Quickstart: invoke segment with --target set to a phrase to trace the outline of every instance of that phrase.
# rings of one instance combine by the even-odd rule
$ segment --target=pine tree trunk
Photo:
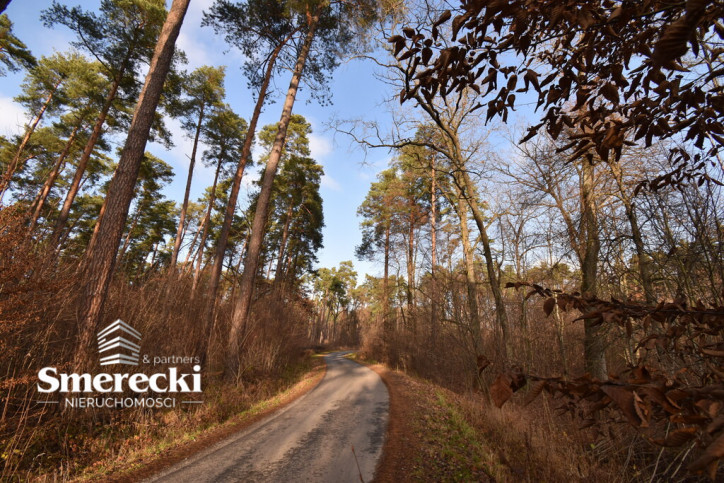
[[[384,251],[383,285],[383,324],[385,336],[391,336],[392,330],[389,315],[390,310],[389,275],[390,247],[390,221],[386,220],[385,234]]]
[[[300,51],[288,90],[274,143],[266,165],[251,231],[251,236],[246,255],[244,271],[240,282],[239,295],[232,320],[227,353],[227,367],[233,374],[237,370],[240,348],[239,343],[242,332],[245,326],[250,307],[262,243],[267,220],[272,188],[278,165],[285,142],[287,129],[289,124],[296,95],[303,70],[314,36],[320,15],[316,13],[310,17],[307,35]]]
[[[57,245],[64,229],[74,200],[80,188],[81,182],[94,148],[101,134],[108,113],[116,97],[123,70],[115,78],[107,95],[102,109],[97,118],[90,137],[78,162],[75,173],[62,208],[57,219],[51,238],[53,244]]]
[[[410,314],[414,305],[414,288],[415,284],[414,261],[414,230],[415,226],[414,222],[414,218],[411,213],[408,226],[408,233],[406,261],[407,275],[407,288],[406,295],[408,310],[408,314]]]
[[[171,269],[176,266],[178,255],[182,240],[182,236],[184,231],[186,215],[188,207],[190,192],[195,164],[197,151],[204,115],[204,106],[202,103],[200,110],[194,138],[187,179],[184,197],[176,236],[170,264]]]
[[[219,158],[216,169],[214,180],[212,184],[208,206],[202,223],[203,227],[199,245],[199,249],[193,281],[192,287],[192,291],[195,291],[197,287],[200,275],[202,262],[206,243],[211,214],[216,198],[216,189],[223,159],[223,155]]]
[[[276,46],[269,58],[264,78],[247,132],[241,154],[234,177],[232,188],[230,192],[215,254],[209,282],[209,294],[207,298],[206,319],[207,328],[205,332],[210,334],[214,318],[214,312],[217,294],[223,266],[223,261],[228,243],[228,239],[232,224],[241,183],[246,165],[251,155],[251,149],[258,121],[264,104],[276,61],[281,50],[292,37],[293,33]]]
[[[80,316],[80,341],[77,353],[76,366],[80,366],[93,351],[94,334],[99,323],[113,272],[117,252],[127,216],[154,116],[172,60],[175,44],[190,0],[174,0],[158,39],[143,89],[140,95],[118,166],[108,191],[106,213],[100,221],[99,231],[96,243],[85,253]]]
[[[407,252],[406,257],[407,281],[406,300],[409,324],[408,325],[414,335],[416,332],[416,318],[413,313],[414,309],[415,271],[414,260],[414,247],[415,249],[414,238],[415,228],[414,217],[412,213],[410,213],[408,228]],[[411,209],[414,205],[414,200],[408,200],[408,203],[413,203],[410,207]]]
[[[184,272],[189,265],[190,261],[192,267],[199,249],[194,250],[195,245],[196,247],[196,243],[204,229],[204,225],[205,219],[202,219],[202,221],[195,233],[192,241],[187,252],[186,258],[184,262]],[[187,271],[190,272],[190,270]]]
[[[124,256],[127,250],[130,245],[131,240],[133,231],[137,225],[142,209],[144,209],[138,206],[133,217],[133,221],[130,226],[126,237],[122,246],[117,255],[115,264],[121,263]]]
[[[62,152],[58,158],[36,199],[34,206],[35,206],[29,228],[30,232],[34,230],[48,196],[58,176],[62,170],[66,159],[71,149],[82,123],[75,126]]]
[[[292,216],[292,211],[293,207],[292,202],[292,198],[290,198],[287,210],[285,214],[285,219],[279,251],[275,276],[274,285],[278,287],[282,283],[283,263],[285,252]]]
[[[56,91],[62,82],[62,78],[54,85],[32,123],[27,127],[26,132],[21,142],[0,183],[0,202],[1,202],[9,186],[11,179],[17,168],[20,157],[35,130],[52,100]]]

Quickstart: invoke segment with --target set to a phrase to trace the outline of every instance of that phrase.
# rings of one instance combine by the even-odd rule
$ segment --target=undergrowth
[[[11,249],[0,257],[0,389],[0,480],[25,480],[43,475],[51,479],[68,479],[86,471],[93,473],[125,464],[136,454],[158,451],[180,438],[192,437],[194,433],[221,423],[286,389],[311,367],[305,325],[311,309],[296,296],[281,297],[261,292],[254,306],[243,338],[238,378],[225,378],[214,362],[222,359],[228,337],[232,306],[228,297],[217,302],[214,323],[205,322],[206,288],[204,281],[194,289],[192,275],[186,271],[152,272],[131,278],[120,272],[113,278],[101,328],[119,317],[142,334],[140,355],[198,357],[202,364],[203,404],[196,407],[177,407],[171,410],[133,409],[64,409],[58,404],[38,404],[38,371],[44,367],[55,367],[60,372],[71,372],[76,356],[78,297],[78,263],[71,256],[60,254],[27,237],[22,214],[11,209],[0,210],[0,247]],[[150,374],[159,370],[152,364],[140,364],[133,371]],[[82,366],[99,368],[97,352],[92,352]],[[189,373],[194,363],[176,364],[180,373]]]

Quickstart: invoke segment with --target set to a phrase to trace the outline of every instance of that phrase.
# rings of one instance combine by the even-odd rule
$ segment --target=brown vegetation
[[[303,350],[308,344],[302,322],[309,317],[308,308],[301,303],[291,303],[283,310],[274,305],[257,304],[244,341],[244,356],[239,362],[242,369],[236,381],[225,381],[211,369],[203,375],[203,404],[196,408],[164,410],[132,409],[91,409],[76,411],[36,403],[44,396],[36,392],[38,368],[49,366],[67,370],[78,355],[76,314],[78,305],[76,267],[71,264],[48,265],[49,256],[44,248],[26,237],[24,218],[16,209],[0,210],[0,245],[13,248],[12,256],[2,257],[0,273],[2,295],[0,299],[2,359],[2,416],[0,420],[0,444],[2,448],[3,478],[28,477],[45,473],[65,478],[87,471],[108,471],[124,467],[135,452],[174,445],[200,430],[217,425],[267,399],[289,386],[312,367],[309,357]],[[107,314],[120,314],[143,334],[141,354],[164,355],[203,355],[208,342],[199,323],[204,306],[201,299],[192,293],[192,275],[178,279],[161,274],[151,274],[141,284],[119,277],[115,278],[107,304]],[[217,328],[209,352],[215,360],[221,359],[229,329],[231,302],[219,306]],[[89,367],[97,362],[96,350],[81,355]],[[140,372],[154,372],[153,365],[140,365]]]

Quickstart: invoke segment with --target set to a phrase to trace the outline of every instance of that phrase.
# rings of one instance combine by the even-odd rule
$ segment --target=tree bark
[[[130,205],[153,119],[171,63],[177,38],[190,0],[174,0],[161,31],[143,88],[138,101],[118,166],[108,191],[105,216],[101,219],[96,243],[86,252],[83,269],[84,285],[81,292],[80,323],[80,342],[77,351],[76,366],[80,366],[92,350],[94,334],[99,323],[113,272],[117,252]]]
[[[467,206],[461,192],[458,189],[457,200],[452,202],[460,222],[461,241],[463,246],[463,255],[466,272],[466,284],[467,290],[468,306],[470,313],[470,327],[473,345],[476,356],[482,354],[481,347],[482,342],[477,290],[477,279],[474,267],[474,254],[470,239],[467,214]]]
[[[81,182],[94,148],[101,134],[102,129],[105,123],[107,115],[116,97],[123,71],[122,69],[114,80],[112,84],[103,106],[97,118],[90,137],[86,145],[76,168],[76,171],[62,208],[57,219],[51,238],[53,244],[57,244],[67,223],[68,217],[74,200],[80,188]]]
[[[297,60],[287,94],[274,143],[266,165],[251,231],[251,236],[245,259],[244,271],[240,282],[239,295],[232,320],[227,353],[227,367],[235,374],[238,364],[240,347],[239,343],[240,337],[246,322],[251,303],[261,247],[266,226],[273,183],[283,149],[296,95],[303,70],[315,33],[320,14],[315,12],[309,19],[308,31]]]
[[[214,313],[219,284],[223,267],[223,263],[235,210],[241,183],[246,165],[251,158],[251,149],[258,121],[264,104],[276,61],[282,49],[291,38],[291,34],[277,45],[270,56],[254,110],[251,118],[242,149],[242,153],[237,166],[222,225],[211,271],[209,283],[209,294],[207,298],[206,319],[206,333],[210,334],[213,328]]]
[[[277,287],[281,284],[283,277],[283,263],[286,247],[292,216],[293,205],[292,202],[293,200],[290,196],[290,198],[287,210],[285,214],[285,221],[282,234],[276,270],[274,283]]]
[[[133,217],[133,221],[130,226],[126,237],[123,244],[118,253],[116,259],[116,265],[122,262],[124,256],[129,246],[132,237],[132,233],[138,223],[139,218],[142,211],[146,207],[137,206],[135,213]]]
[[[204,116],[204,105],[202,104],[200,109],[199,116],[195,132],[186,185],[184,198],[180,214],[180,218],[171,259],[170,266],[172,269],[176,266],[178,255],[180,249],[189,200],[190,192],[195,164],[198,145],[200,135]]]
[[[198,248],[194,253],[194,248],[204,228],[205,219],[201,219],[203,220],[195,232],[194,236],[188,250],[184,263],[184,267],[188,267],[189,261],[191,261],[191,267],[195,261],[196,256],[198,252]]]
[[[195,291],[197,287],[200,275],[202,263],[210,221],[211,212],[216,199],[216,189],[223,159],[223,152],[218,161],[209,199],[209,203],[202,223],[203,227],[199,245],[199,251],[196,264],[192,286],[192,291]]]
[[[392,331],[391,324],[389,320],[390,307],[389,278],[390,245],[390,236],[391,228],[389,219],[387,219],[385,228],[384,256],[383,279],[383,325],[386,337],[387,336],[391,335]]]
[[[594,183],[594,166],[590,160],[584,158],[582,162],[581,189],[582,213],[586,239],[585,248],[581,262],[582,281],[581,290],[583,296],[597,296],[597,267],[600,244],[595,206]],[[585,319],[584,324],[584,360],[585,370],[595,377],[601,380],[607,380],[607,375],[605,352],[605,346],[601,329],[594,319]]]
[[[78,123],[74,128],[62,152],[58,158],[36,199],[34,211],[30,222],[29,231],[33,231],[37,224],[40,214],[50,192],[58,176],[63,168],[65,160],[70,152],[71,149],[82,123]]]
[[[414,232],[415,228],[414,217],[411,212],[408,227],[408,236],[406,264],[407,266],[407,287],[406,296],[407,300],[408,314],[411,314],[414,304],[414,288],[415,284],[414,261]],[[411,209],[414,205],[410,205]],[[414,200],[409,202],[414,203]]]

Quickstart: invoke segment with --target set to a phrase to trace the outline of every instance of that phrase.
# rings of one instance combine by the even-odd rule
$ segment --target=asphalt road
[[[326,356],[327,372],[321,383],[313,390],[285,408],[229,438],[170,468],[148,481],[169,482],[331,482],[337,483],[371,481],[381,455],[388,421],[389,399],[385,385],[376,373],[344,357],[344,351]]]

